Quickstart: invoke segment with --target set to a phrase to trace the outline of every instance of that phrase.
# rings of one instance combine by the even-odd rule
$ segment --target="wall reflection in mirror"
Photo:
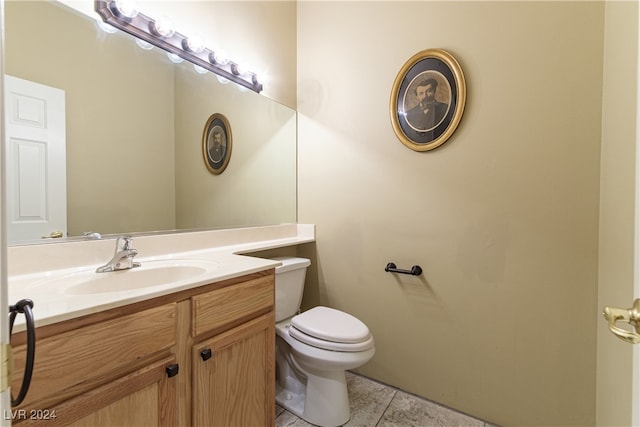
[[[108,34],[99,29],[95,21],[57,2],[5,2],[5,73],[25,81],[63,90],[64,94],[66,181],[66,237],[81,236],[86,232],[97,232],[103,235],[191,229],[202,229],[296,222],[296,112],[252,91],[240,91],[235,84],[221,84],[213,73],[199,74],[190,63],[173,64],[160,49],[143,50],[125,33]],[[205,165],[202,153],[202,136],[207,119],[214,113],[224,114],[233,133],[233,151],[225,173],[212,175]],[[32,236],[13,233],[8,225],[9,244],[40,242],[49,234],[39,230]],[[27,205],[14,198],[7,201],[9,221]],[[14,180],[25,187],[38,185],[19,182],[30,177],[23,174]],[[13,165],[30,164],[20,159],[12,159]],[[26,217],[25,223],[40,221]]]

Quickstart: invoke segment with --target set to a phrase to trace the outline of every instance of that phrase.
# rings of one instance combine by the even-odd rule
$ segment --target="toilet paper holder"
[[[423,270],[422,269],[419,265],[416,265],[412,266],[410,270],[402,269],[398,269],[395,263],[391,262],[390,262],[386,265],[385,270],[387,272],[392,272],[396,273],[407,274],[417,276],[421,275]]]

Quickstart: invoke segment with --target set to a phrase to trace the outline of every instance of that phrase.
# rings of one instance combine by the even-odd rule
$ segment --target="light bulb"
[[[222,50],[217,50],[211,54],[209,59],[212,63],[223,66],[228,64],[229,60],[226,54],[227,53]]]
[[[209,71],[208,70],[198,65],[194,64],[194,70],[199,74],[205,74]]]
[[[175,31],[173,27],[173,23],[166,17],[162,16],[155,21],[150,24],[150,30],[157,35],[163,37],[170,37],[174,35]]]
[[[202,52],[205,48],[204,44],[204,40],[198,35],[191,35],[186,38],[183,42],[183,48],[192,52],[197,53]]]
[[[253,74],[248,67],[239,64],[235,64],[232,68],[232,72],[237,75],[242,77],[245,78],[253,76]]]
[[[116,0],[115,5],[119,13],[124,16],[128,18],[132,18],[136,17],[139,13],[136,6],[135,1],[131,0]]]
[[[218,75],[217,76],[217,80],[222,84],[227,84],[231,81],[230,80],[222,76]]]
[[[171,53],[167,53],[168,58],[174,63],[178,64],[182,62],[183,62],[183,58],[175,54]]]

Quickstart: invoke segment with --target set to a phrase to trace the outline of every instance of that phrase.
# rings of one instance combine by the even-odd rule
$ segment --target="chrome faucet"
[[[100,240],[102,239],[102,235],[101,234],[97,232],[88,231],[83,233],[84,238],[88,240]]]
[[[96,273],[101,273],[127,269],[129,269],[141,266],[141,263],[133,261],[133,258],[137,255],[138,251],[132,247],[133,238],[130,236],[120,236],[116,241],[116,247],[115,252],[111,260],[104,265],[96,269]]]

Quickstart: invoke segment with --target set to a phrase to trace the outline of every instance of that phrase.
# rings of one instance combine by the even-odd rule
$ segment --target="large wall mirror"
[[[296,111],[254,92],[239,90],[235,84],[221,84],[213,73],[199,74],[189,63],[174,64],[160,49],[143,50],[125,33],[107,34],[98,28],[96,21],[57,2],[40,1],[16,2],[5,2],[5,73],[22,81],[53,88],[64,94],[64,185],[66,189],[66,237],[82,236],[85,232],[97,232],[103,235],[272,224],[296,222]],[[227,117],[233,136],[233,152],[223,174],[211,174],[203,161],[202,136],[208,118],[216,112]],[[57,240],[40,231],[35,237],[9,231],[9,245]],[[21,209],[19,200],[8,198],[8,218]],[[8,158],[8,170],[24,161],[28,164],[28,149],[23,159]],[[8,150],[11,154],[12,135],[8,135]]]

